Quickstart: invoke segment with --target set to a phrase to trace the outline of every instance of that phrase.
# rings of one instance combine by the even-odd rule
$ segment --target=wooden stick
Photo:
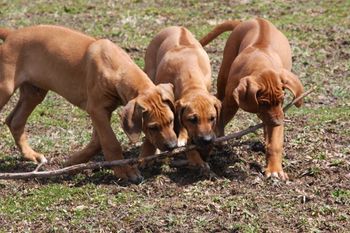
[[[16,179],[39,178],[45,178],[58,176],[75,172],[80,171],[91,169],[107,168],[123,166],[128,165],[134,165],[139,164],[157,159],[161,159],[179,154],[197,148],[193,145],[188,145],[190,146],[178,147],[171,151],[162,152],[162,153],[150,156],[140,159],[136,158],[117,160],[111,161],[93,162],[78,164],[55,170],[45,171],[38,171],[37,172],[38,168],[31,172],[9,173],[0,173],[0,179]],[[41,165],[39,163],[38,167]]]
[[[187,145],[189,146],[178,147],[171,151],[164,152],[141,159],[137,158],[125,159],[112,161],[92,162],[80,164],[75,165],[55,170],[45,171],[39,171],[39,168],[44,164],[39,164],[35,170],[31,172],[13,173],[0,173],[0,179],[17,179],[40,178],[45,178],[63,175],[85,170],[89,169],[108,168],[129,165],[137,165],[145,162],[152,161],[158,159],[162,159],[174,156],[198,148],[194,145]],[[263,123],[261,123],[236,133],[234,133],[215,139],[214,143],[218,143],[232,139],[237,139],[243,136],[253,132],[263,127]],[[316,89],[316,87],[314,87],[309,90],[305,92],[300,96],[288,104],[283,108],[284,112],[285,112],[293,105],[298,101],[308,95]]]
[[[38,172],[41,167],[47,163],[48,162],[42,162],[40,163],[39,163],[33,172]]]

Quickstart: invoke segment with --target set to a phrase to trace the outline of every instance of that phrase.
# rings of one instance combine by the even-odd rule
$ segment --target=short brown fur
[[[221,105],[219,100],[210,94],[211,82],[211,70],[208,56],[200,44],[187,29],[180,27],[169,27],[164,29],[156,35],[148,46],[145,57],[145,72],[150,76],[154,83],[172,83],[174,86],[176,105],[176,109],[178,138],[179,147],[188,143],[194,143],[200,145],[204,148],[203,152],[193,151],[187,153],[188,158],[191,165],[207,169],[209,165],[203,161],[209,156],[210,144],[215,137],[216,122],[219,116]]]
[[[291,72],[291,51],[289,43],[286,37],[268,21],[260,18],[238,23],[231,23],[234,27],[226,43],[222,62],[219,73],[217,86],[218,92],[217,96],[222,102],[222,109],[221,116],[218,126],[219,135],[224,136],[224,127],[233,117],[239,108],[249,112],[256,113],[265,125],[264,130],[266,149],[266,156],[267,166],[265,172],[266,176],[275,176],[285,180],[289,178],[282,168],[283,136],[284,129],[283,124],[284,116],[282,108],[285,88],[289,89],[296,98],[303,93],[303,86],[296,75]],[[206,44],[208,43],[227,29],[219,25],[216,28],[201,40]],[[298,101],[295,106],[300,106],[303,101]],[[223,23],[229,25],[228,21]]]
[[[27,136],[24,130],[27,119],[36,106],[42,102],[49,90],[53,91],[60,95],[89,114],[93,124],[93,133],[91,141],[84,149],[72,155],[66,164],[71,165],[86,162],[101,150],[102,150],[107,161],[123,159],[122,150],[110,125],[111,114],[119,105],[125,105],[121,114],[123,128],[132,141],[136,141],[142,129],[148,141],[153,142],[152,147],[156,146],[164,150],[176,146],[176,135],[173,129],[173,123],[174,115],[172,109],[174,105],[173,85],[169,84],[154,85],[144,72],[139,68],[121,48],[106,39],[97,40],[81,33],[63,27],[47,25],[42,25],[24,28],[17,30],[0,29],[0,37],[6,40],[0,47],[0,111],[8,101],[16,89],[20,88],[20,98],[16,106],[6,120],[17,145],[25,158],[37,162],[46,162],[45,156],[31,149],[27,141]],[[115,175],[121,178],[139,181],[141,177],[137,169],[130,166],[114,168]],[[149,132],[148,124],[158,124],[158,128]]]

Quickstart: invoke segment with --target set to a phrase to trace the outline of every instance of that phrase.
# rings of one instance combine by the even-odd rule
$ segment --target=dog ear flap
[[[259,89],[258,85],[252,80],[254,78],[251,76],[247,76],[243,78],[242,78],[239,83],[238,85],[233,92],[233,96],[239,107],[248,112],[255,113],[258,111],[258,105],[257,96],[256,96]]]
[[[186,107],[186,104],[182,102],[184,101],[179,100],[175,102],[175,129],[176,133],[178,133],[183,125],[182,120],[182,116],[184,111]]]
[[[283,88],[288,88],[286,89],[290,90],[294,97],[295,98],[299,97],[304,92],[304,88],[298,77],[296,75],[289,71],[284,69],[280,75],[282,83],[283,83]],[[303,98],[295,103],[295,106],[300,107],[303,103]]]
[[[174,88],[173,84],[169,83],[166,83],[162,84],[158,84],[157,87],[161,95],[163,101],[167,103],[170,107],[173,112],[175,112],[175,106],[174,102],[175,102],[174,92]]]
[[[140,136],[142,129],[143,118],[142,117],[145,110],[142,106],[137,103],[136,99],[132,99],[134,100],[129,101],[125,107],[122,110],[120,114],[122,125],[122,127],[124,131],[127,135],[129,139],[132,143],[136,143]]]
[[[221,101],[214,96],[212,98],[213,100],[215,109],[216,109],[217,114],[216,118],[217,116],[217,121],[219,120],[221,111],[221,105],[222,107],[221,102]]]

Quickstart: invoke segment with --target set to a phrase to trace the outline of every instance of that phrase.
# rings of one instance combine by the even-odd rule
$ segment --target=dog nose
[[[171,141],[165,144],[165,145],[167,149],[167,150],[171,150],[175,148],[177,145],[177,141],[175,140],[176,141]]]
[[[214,139],[215,138],[211,135],[204,135],[206,136],[201,136],[199,139],[201,143],[201,144],[206,145],[208,145],[212,143]]]

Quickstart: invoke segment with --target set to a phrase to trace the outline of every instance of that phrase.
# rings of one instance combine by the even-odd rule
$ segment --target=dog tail
[[[0,39],[5,40],[9,34],[13,31],[12,29],[4,28],[0,28]]]
[[[200,38],[200,42],[203,47],[209,43],[217,37],[223,33],[227,31],[233,31],[235,27],[241,23],[241,21],[239,20],[227,20],[220,24],[215,27],[214,29],[201,39]]]

